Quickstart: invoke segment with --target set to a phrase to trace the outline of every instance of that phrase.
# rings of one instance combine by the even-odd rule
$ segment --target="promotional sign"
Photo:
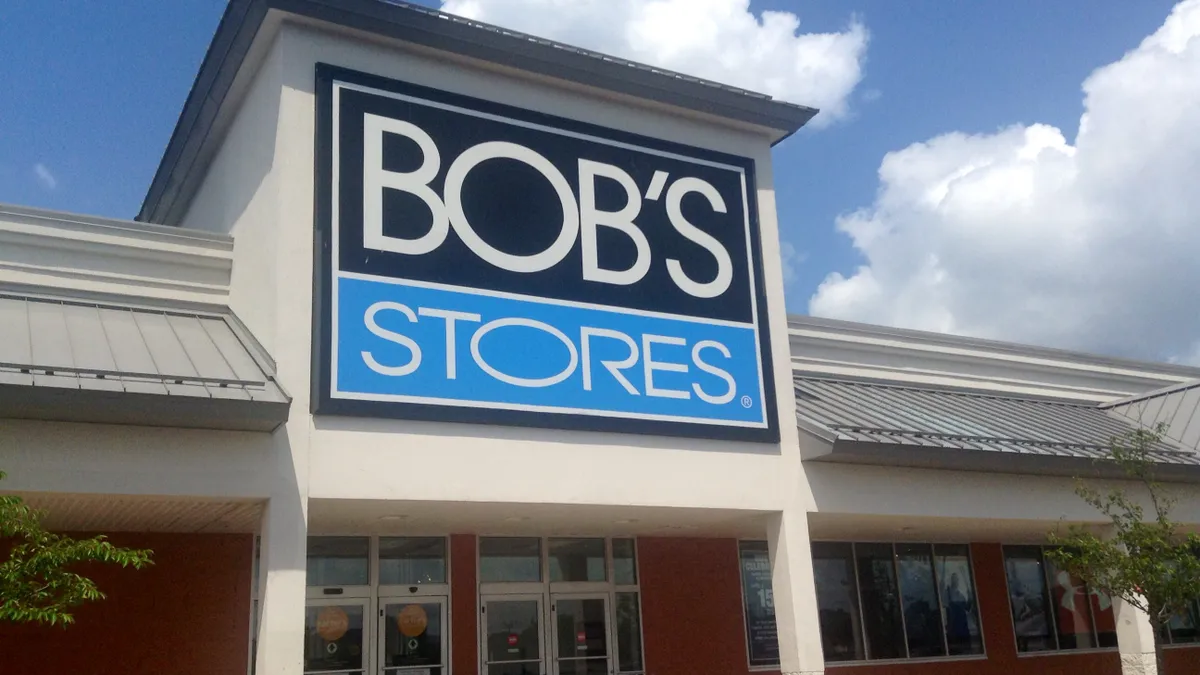
[[[318,67],[317,269],[314,412],[770,441],[778,440],[754,195],[754,163],[748,159],[656,140],[436,90],[322,65]]]
[[[750,666],[772,666],[780,663],[777,627],[774,610],[772,578],[768,548],[765,542],[743,542],[739,544],[749,659]]]

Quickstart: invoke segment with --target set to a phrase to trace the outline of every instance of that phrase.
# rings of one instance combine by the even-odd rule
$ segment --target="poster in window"
[[[751,666],[777,665],[780,661],[773,597],[771,570],[768,550],[765,542],[743,542],[740,546],[740,559],[749,660]]]

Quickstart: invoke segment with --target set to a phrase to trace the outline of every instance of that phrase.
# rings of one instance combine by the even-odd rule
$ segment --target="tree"
[[[1165,429],[1160,426],[1154,429],[1138,429],[1112,441],[1109,458],[1101,461],[1116,467],[1132,482],[1132,489],[1111,486],[1103,491],[1082,481],[1077,482],[1076,494],[1111,522],[1111,530],[1103,535],[1083,526],[1071,526],[1066,534],[1051,532],[1048,539],[1057,547],[1047,551],[1047,557],[1056,565],[1089,585],[1146,613],[1153,628],[1158,672],[1164,675],[1162,640],[1164,629],[1173,616],[1185,614],[1190,603],[1200,597],[1200,536],[1186,533],[1170,516],[1177,500],[1154,476],[1155,462],[1151,454],[1161,443]]]
[[[86,602],[99,600],[105,597],[93,581],[71,570],[81,563],[106,563],[139,569],[152,563],[150,550],[139,550],[116,547],[100,535],[85,539],[74,539],[68,536],[47,532],[41,524],[45,513],[32,508],[19,497],[0,495],[0,545],[7,543],[9,547],[7,559],[0,558],[0,623],[34,623],[65,626],[74,622],[72,609]],[[0,471],[0,481],[6,475]]]

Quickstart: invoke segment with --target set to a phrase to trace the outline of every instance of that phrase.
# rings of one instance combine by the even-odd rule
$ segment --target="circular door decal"
[[[345,611],[338,607],[330,606],[322,609],[318,614],[316,630],[320,637],[328,642],[333,642],[343,637],[349,629],[349,618]]]
[[[397,622],[400,632],[407,637],[416,637],[424,633],[427,627],[428,622],[428,618],[424,608],[419,605],[413,604],[403,608],[397,617]]]
[[[510,646],[516,646],[518,643],[518,634],[509,634],[507,638],[507,644]]]

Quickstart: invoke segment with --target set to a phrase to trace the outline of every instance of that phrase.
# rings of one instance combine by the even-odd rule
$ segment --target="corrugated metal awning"
[[[197,312],[175,307],[159,308],[0,293],[0,418],[33,419],[242,430],[272,430],[287,419],[290,400],[275,381],[272,364],[231,314]]]
[[[1128,420],[1090,404],[952,390],[802,377],[794,380],[797,402],[797,421],[803,426],[831,440],[834,448],[826,460],[896,463],[996,470],[1048,469],[1054,472],[1080,466],[1080,461],[1105,458],[1114,439],[1122,437],[1135,427]],[[1200,454],[1167,441],[1156,447],[1153,459],[1164,464],[1200,468]]]

